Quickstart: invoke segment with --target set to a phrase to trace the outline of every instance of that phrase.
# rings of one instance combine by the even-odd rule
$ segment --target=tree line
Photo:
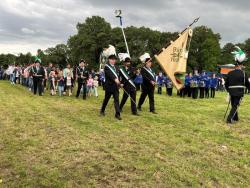
[[[110,44],[115,46],[118,53],[126,52],[126,48],[124,42],[121,30],[119,27],[112,28],[110,23],[109,23],[103,18],[99,16],[88,17],[83,23],[78,23],[76,27],[78,32],[74,35],[69,37],[67,44],[59,44],[54,47],[49,48],[45,50],[38,49],[37,54],[42,60],[44,65],[51,63],[61,66],[64,66],[68,63],[75,65],[82,59],[86,60],[89,66],[96,69],[99,67],[99,57],[102,50]],[[245,41],[245,42],[237,44],[227,43],[221,49],[220,44],[221,37],[219,33],[214,33],[212,29],[205,26],[194,27],[193,36],[190,46],[190,50],[188,62],[188,71],[191,71],[195,69],[201,70],[214,71],[218,70],[218,65],[234,63],[231,52],[234,50],[234,46],[237,45],[246,51],[248,55],[250,52],[250,38]],[[138,57],[145,52],[149,52],[151,55],[155,54],[170,41],[175,39],[179,33],[175,32],[162,32],[143,27],[137,27],[131,26],[124,29],[126,35],[128,44],[133,61],[136,65],[140,64]],[[23,65],[30,63],[34,59],[31,53],[24,54],[20,53],[19,55],[7,54],[0,54],[0,65],[16,64]],[[250,68],[246,69],[250,72]]]

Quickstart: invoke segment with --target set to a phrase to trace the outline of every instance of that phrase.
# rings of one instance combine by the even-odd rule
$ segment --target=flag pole
[[[124,39],[126,47],[127,52],[130,57],[130,55],[129,50],[126,38],[123,26],[122,18],[121,13],[122,15],[122,11],[121,10],[117,10],[115,11],[116,17],[120,19],[120,25]]]

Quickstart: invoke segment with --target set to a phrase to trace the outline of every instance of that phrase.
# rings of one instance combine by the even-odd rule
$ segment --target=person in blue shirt
[[[184,83],[185,87],[185,95],[187,95],[189,97],[193,96],[192,95],[192,91],[190,86],[193,75],[191,74],[193,73],[189,73],[185,78],[185,85]]]
[[[217,76],[213,73],[210,83],[211,91],[211,98],[214,98],[215,97],[215,93],[218,83],[218,78],[215,77]]]
[[[143,82],[143,78],[141,74],[139,68],[136,72],[136,76],[134,80],[134,82],[136,86],[136,90],[139,91],[140,91],[141,87],[141,85]]]
[[[105,77],[104,70],[101,70],[99,74],[100,85],[102,85],[104,91],[105,80]]]
[[[172,96],[173,90],[173,84],[171,80],[166,76],[165,75],[164,80],[166,87],[166,92],[168,96]]]
[[[199,80],[199,75],[197,70],[195,70],[195,73],[192,78],[190,82],[191,83],[190,85],[192,92],[192,97],[193,99],[197,99],[198,97],[198,92],[199,84],[198,86]]]
[[[205,97],[208,98],[209,98],[210,85],[211,79],[208,75],[207,78],[205,81]]]
[[[162,87],[164,82],[164,78],[162,72],[159,72],[159,73],[156,78],[156,80],[158,88],[158,94],[162,94]]]
[[[204,70],[201,75],[199,77],[199,84],[200,94],[200,98],[203,99],[205,95],[205,82],[207,78],[206,72]]]

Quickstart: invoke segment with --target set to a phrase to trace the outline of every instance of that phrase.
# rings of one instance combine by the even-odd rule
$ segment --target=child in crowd
[[[72,94],[72,77],[71,72],[69,72],[67,73],[66,82],[66,90],[68,90],[69,94],[70,97]]]
[[[99,77],[95,76],[93,84],[94,96],[97,97],[98,97],[98,86],[99,86],[98,82],[98,78]]]
[[[59,96],[62,96],[64,91],[64,81],[63,72],[60,70],[58,73],[58,82],[57,80],[58,84],[58,90]]]
[[[53,96],[56,94],[55,89],[55,79],[56,77],[55,70],[52,70],[50,73],[49,78],[50,76],[50,92],[51,90],[50,94]]]
[[[156,79],[157,84],[158,88],[158,94],[162,94],[162,88],[164,81],[163,73],[161,72],[160,71]]]
[[[89,97],[92,96],[93,88],[94,84],[93,86],[94,82],[94,81],[91,74],[90,73],[89,78],[87,81],[87,92]]]

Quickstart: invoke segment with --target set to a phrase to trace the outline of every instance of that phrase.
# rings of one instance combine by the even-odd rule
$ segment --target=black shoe
[[[119,120],[121,120],[123,119],[119,116],[121,115],[115,115],[115,118]]]
[[[133,112],[132,115],[136,116],[140,116],[137,112]]]
[[[229,120],[228,119],[226,123],[230,125],[234,124],[233,123],[233,121]]]
[[[105,116],[105,112],[102,112],[101,110],[100,115],[101,116]]]
[[[158,114],[154,111],[149,111],[153,114]]]
[[[142,111],[141,107],[137,107],[138,111]]]

